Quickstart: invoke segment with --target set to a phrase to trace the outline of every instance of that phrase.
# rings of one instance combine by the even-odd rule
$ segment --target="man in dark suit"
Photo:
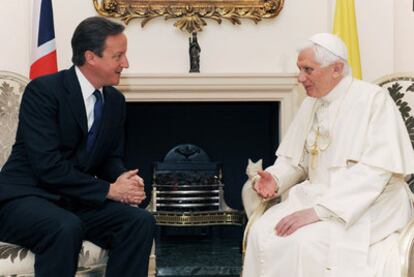
[[[9,158],[0,174],[0,241],[22,245],[35,253],[35,273],[36,277],[65,276],[74,276],[82,241],[87,240],[109,250],[106,276],[147,276],[148,262],[155,226],[154,218],[145,210],[135,207],[145,199],[144,185],[136,170],[126,170],[122,161],[125,112],[125,100],[122,94],[111,86],[119,84],[121,71],[129,65],[126,57],[127,39],[123,32],[124,26],[100,17],[93,17],[85,20],[78,25],[72,38],[73,67],[48,76],[37,78],[28,84],[22,98],[16,140]]]

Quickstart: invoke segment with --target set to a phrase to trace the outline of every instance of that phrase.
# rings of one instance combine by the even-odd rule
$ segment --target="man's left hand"
[[[275,228],[276,235],[281,236],[286,236],[290,235],[298,229],[304,226],[315,222],[320,221],[320,219],[313,208],[310,208],[302,210],[293,213],[281,219],[277,224]]]

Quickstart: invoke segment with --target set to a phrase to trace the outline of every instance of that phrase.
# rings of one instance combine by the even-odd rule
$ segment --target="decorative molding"
[[[174,26],[189,33],[202,31],[203,26],[207,25],[206,19],[211,19],[220,24],[223,18],[234,24],[241,24],[241,19],[250,19],[257,23],[265,18],[273,18],[277,16],[283,8],[284,0],[185,0],[93,0],[94,7],[101,16],[119,18],[127,24],[134,19],[142,19],[141,26],[142,28],[151,20],[158,17],[163,17],[166,19],[176,19]]]
[[[152,213],[156,219],[157,225],[162,226],[199,226],[222,225],[243,225],[244,221],[244,216],[242,212],[236,211],[213,211],[209,212],[202,212],[186,213],[164,212],[154,212]]]
[[[201,74],[188,74],[126,75],[122,77],[118,89],[123,92],[128,102],[250,102],[268,101],[280,103],[279,128],[281,137],[285,134],[303,98],[303,92],[299,89],[295,74],[222,74],[218,75],[199,73]]]

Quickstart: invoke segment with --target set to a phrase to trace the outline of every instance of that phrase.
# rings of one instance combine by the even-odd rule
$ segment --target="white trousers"
[[[246,254],[244,258],[243,277],[318,277],[335,275],[331,270],[329,260],[329,248],[332,241],[330,229],[332,222],[326,221],[321,221],[301,227],[291,235],[284,237],[277,236],[275,232],[275,226],[282,218],[298,210],[309,208],[313,203],[303,203],[303,193],[308,194],[313,192],[296,190],[298,186],[291,190],[287,200],[270,208],[253,224],[248,237]],[[368,271],[363,273],[359,272],[352,276],[400,277],[400,268],[398,246],[399,233],[394,233],[389,236],[371,245],[369,250],[367,262],[369,266]]]
[[[248,239],[246,255],[244,259],[243,273],[243,277],[282,277],[323,276],[327,267],[327,256],[329,245],[329,223],[322,221],[304,226],[289,236],[283,237],[277,236],[275,232],[275,226],[282,218],[298,210],[297,204],[292,198],[274,207],[265,212],[251,228]]]

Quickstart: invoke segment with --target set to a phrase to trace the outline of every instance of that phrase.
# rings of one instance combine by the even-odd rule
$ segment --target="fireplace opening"
[[[147,206],[150,199],[154,163],[162,160],[167,152],[176,145],[188,143],[198,145],[208,153],[212,160],[222,162],[224,187],[224,198],[227,205],[234,209],[242,210],[241,193],[242,187],[247,177],[245,173],[248,157],[254,160],[263,159],[263,166],[270,166],[274,161],[279,135],[279,102],[127,102],[127,113],[125,155],[128,168],[139,168],[139,174],[145,179],[147,198],[142,207]]]
[[[168,152],[175,146],[182,144],[193,144],[203,149],[212,161],[220,162],[224,193],[224,202],[232,209],[242,211],[241,190],[247,178],[245,172],[248,159],[256,160],[263,159],[263,166],[270,166],[274,161],[279,135],[279,102],[267,102],[127,102],[126,140],[125,148],[126,165],[130,168],[139,168],[139,173],[144,179],[146,185],[147,199],[141,206],[146,207],[150,201],[155,164],[163,160]],[[243,226],[235,225],[220,225],[176,227],[163,225],[157,228],[156,242],[157,276],[183,275],[192,276],[194,272],[204,273],[210,276],[218,276],[225,273],[229,276],[239,276],[241,267],[241,249],[243,233]],[[176,251],[177,247],[181,249],[179,257]]]

